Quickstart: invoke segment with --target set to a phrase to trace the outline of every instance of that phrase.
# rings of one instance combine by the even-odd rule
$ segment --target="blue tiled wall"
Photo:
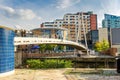
[[[8,72],[9,71],[14,70],[14,31],[10,30],[7,30],[3,28],[0,28],[0,73]]]

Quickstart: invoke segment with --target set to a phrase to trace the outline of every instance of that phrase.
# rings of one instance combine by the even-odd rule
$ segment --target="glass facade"
[[[91,36],[92,44],[96,43],[98,40],[98,30],[92,30],[91,32]]]
[[[44,38],[51,38],[51,31],[49,30],[40,30],[44,33],[42,34]]]
[[[102,20],[102,24],[103,28],[120,28],[120,16],[117,16],[108,14],[104,14],[104,18],[105,17],[103,21]]]
[[[57,37],[59,39],[63,39],[63,31],[59,30],[56,31]]]
[[[14,70],[14,31],[13,30],[3,29],[5,28],[0,28],[0,73],[4,73],[7,72]]]

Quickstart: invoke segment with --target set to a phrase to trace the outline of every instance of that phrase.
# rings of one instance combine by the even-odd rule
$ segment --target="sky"
[[[119,9],[120,0],[0,0],[0,25],[1,25],[13,28],[28,29],[28,30],[36,28],[39,28],[41,23],[46,22],[50,22],[55,20],[56,19],[63,19],[64,14],[68,13],[72,13],[83,12],[93,11],[94,14],[97,14],[98,26],[99,27],[103,26],[102,25],[102,19],[104,18],[104,14],[110,14],[120,16],[120,7]]]

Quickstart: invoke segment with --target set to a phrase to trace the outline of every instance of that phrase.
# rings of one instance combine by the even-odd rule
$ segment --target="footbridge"
[[[15,37],[14,40],[14,45],[21,45],[34,44],[55,44],[62,45],[66,45],[76,48],[78,50],[83,51],[81,52],[86,52],[87,50],[87,48],[83,45],[76,42],[65,40],[60,39],[46,38],[30,37]]]

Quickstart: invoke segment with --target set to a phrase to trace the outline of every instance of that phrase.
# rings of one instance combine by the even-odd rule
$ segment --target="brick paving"
[[[12,75],[11,75],[4,77],[0,77],[0,80],[120,80],[120,74],[118,74],[117,75],[116,70],[110,69],[112,70],[105,70],[105,73],[101,75],[99,74],[64,74],[65,71],[69,69],[53,69],[41,70],[40,68],[40,70],[24,69],[16,69],[14,74]],[[84,72],[84,69],[80,69],[83,70]]]
[[[41,70],[42,69],[38,70],[24,69],[16,69],[14,74],[12,75],[7,76],[5,77],[1,77],[0,80],[67,80],[64,74],[63,74],[65,71],[65,69],[55,69]]]

